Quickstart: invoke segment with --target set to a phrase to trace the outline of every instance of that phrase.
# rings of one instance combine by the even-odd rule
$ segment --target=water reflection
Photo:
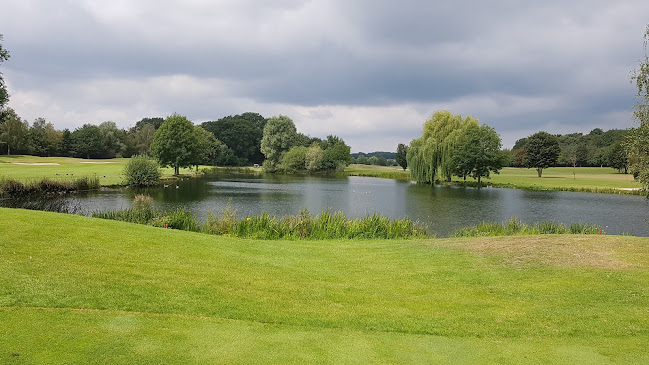
[[[351,217],[358,217],[376,212],[395,218],[407,216],[428,224],[432,232],[443,237],[461,227],[477,224],[483,221],[503,221],[515,216],[527,223],[551,220],[564,223],[584,222],[600,225],[611,234],[628,233],[647,236],[649,231],[644,219],[649,217],[649,205],[645,198],[636,196],[561,192],[528,191],[511,189],[446,187],[421,185],[395,180],[361,177],[334,178],[330,177],[223,174],[215,176],[171,182],[169,186],[144,189],[110,189],[62,198],[59,208],[86,214],[99,210],[128,208],[136,193],[151,195],[157,208],[172,209],[183,207],[192,211],[201,219],[205,219],[208,212],[220,212],[229,204],[242,216],[266,212],[278,216],[298,214],[303,207],[316,214],[324,209],[339,210]],[[4,201],[0,204],[17,206],[21,204]],[[39,204],[31,203],[34,209]]]

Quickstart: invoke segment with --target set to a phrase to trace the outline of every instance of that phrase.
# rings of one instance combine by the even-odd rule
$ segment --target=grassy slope
[[[484,182],[489,183],[519,187],[555,189],[566,188],[581,188],[595,190],[619,188],[640,188],[641,184],[633,180],[633,176],[629,174],[622,174],[611,168],[583,167],[574,168],[570,167],[556,167],[543,170],[542,178],[538,178],[536,169],[516,168],[506,167],[501,170],[500,174],[492,174],[490,179],[484,179]],[[391,167],[360,165],[351,165],[345,170],[345,174],[354,175],[382,177],[410,180],[409,170],[405,172],[399,167]],[[463,180],[455,177],[454,181],[460,182]],[[475,181],[469,177],[466,181]]]
[[[71,179],[76,177],[98,175],[100,179],[101,184],[105,186],[112,185],[117,185],[123,183],[122,171],[128,159],[118,159],[90,160],[62,157],[45,157],[13,155],[9,156],[4,155],[0,155],[0,177],[11,178],[24,182],[28,182],[35,179],[47,178],[58,179]],[[15,163],[55,163],[59,165],[21,165]],[[173,175],[173,168],[166,168],[162,170],[164,176],[169,176]],[[190,169],[182,169],[180,173],[190,173]]]
[[[428,241],[351,241],[287,242],[240,240],[53,213],[0,209],[0,362],[5,363],[206,363],[257,362],[292,363],[317,362],[487,363],[580,364],[648,363],[649,357],[649,242],[649,238],[564,236],[434,240]]]

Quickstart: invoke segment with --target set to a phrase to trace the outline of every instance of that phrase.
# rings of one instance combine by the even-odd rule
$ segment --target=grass
[[[499,174],[492,174],[490,179],[483,179],[483,184],[488,184],[497,187],[519,188],[521,189],[538,190],[576,191],[627,194],[647,194],[638,190],[642,187],[640,183],[635,181],[632,175],[619,173],[614,169],[606,167],[602,168],[594,167],[556,167],[544,169],[541,179],[537,177],[536,169],[516,168],[506,167],[501,170]],[[411,180],[409,171],[404,171],[399,167],[388,167],[364,165],[350,165],[343,174],[350,176],[365,176],[397,179],[402,180]],[[477,185],[476,181],[470,178],[465,181],[454,176],[453,184]]]
[[[92,160],[62,157],[43,157],[20,155],[0,155],[0,177],[16,180],[25,183],[45,178],[63,181],[72,180],[79,177],[91,177],[95,176],[99,177],[101,186],[123,185],[125,181],[122,172],[129,159],[124,158],[116,159]],[[173,174],[173,168],[163,168],[163,177],[170,178]],[[181,169],[181,174],[191,174],[193,170],[189,169]],[[25,164],[41,164],[46,163],[51,165],[26,165]]]
[[[564,235],[464,238],[404,241],[396,240],[259,241],[215,236],[70,215],[0,208],[0,363],[329,363],[620,364],[649,363],[649,239],[636,237]]]
[[[183,209],[160,211],[152,208],[150,196],[137,195],[133,207],[123,210],[93,212],[93,217],[188,231],[233,237],[257,239],[286,239],[290,240],[301,239],[314,240],[337,239],[407,239],[428,237],[427,227],[408,218],[394,220],[376,213],[357,219],[349,219],[343,213],[324,210],[321,214],[314,216],[304,208],[299,215],[277,218],[266,213],[245,217],[237,217],[237,210],[232,210],[229,205],[219,214],[209,213],[207,221],[203,224],[199,223],[193,214]]]
[[[557,223],[553,221],[538,222],[533,225],[529,225],[520,221],[515,216],[509,220],[503,223],[485,222],[472,227],[463,228],[454,232],[453,237],[470,237],[493,236],[528,235],[553,234],[602,234],[600,226],[584,223],[573,223],[567,226],[562,223]]]

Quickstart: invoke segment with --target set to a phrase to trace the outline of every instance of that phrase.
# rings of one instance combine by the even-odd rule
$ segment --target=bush
[[[161,176],[161,173],[159,165],[157,161],[145,155],[136,155],[130,159],[124,168],[123,174],[124,174],[126,180],[126,184],[132,186],[150,186],[156,184],[159,180]]]

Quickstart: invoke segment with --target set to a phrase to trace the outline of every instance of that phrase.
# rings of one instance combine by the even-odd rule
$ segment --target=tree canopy
[[[186,117],[176,114],[174,114],[167,117],[162,125],[156,132],[150,148],[151,154],[156,157],[161,166],[170,166],[174,168],[174,174],[178,176],[180,167],[186,168],[194,165],[198,155],[196,150],[197,144],[197,136],[193,124]]]
[[[430,183],[434,183],[439,171],[443,178],[450,180],[453,173],[452,156],[462,136],[470,125],[478,125],[478,120],[470,116],[464,118],[460,115],[454,115],[448,111],[436,111],[433,116],[424,123],[422,137],[416,139],[411,142],[407,155],[407,162],[413,177],[417,182]]]
[[[263,130],[263,137],[261,141],[261,152],[265,155],[266,159],[264,162],[264,169],[270,172],[275,171],[279,163],[282,153],[288,150],[296,144],[297,130],[292,120],[286,116],[280,115],[280,116],[269,118]]]
[[[7,103],[9,99],[9,95],[6,86],[2,73],[0,71],[0,112]],[[0,63],[6,61],[11,57],[8,51],[4,49],[2,44],[3,36],[4,35],[0,34]]]
[[[470,176],[475,179],[480,183],[482,177],[489,177],[491,172],[498,173],[505,163],[505,157],[501,149],[501,141],[500,137],[493,128],[487,125],[479,126],[475,124],[471,124],[466,127],[465,132],[459,140],[453,153],[451,162],[454,175],[462,177]]]
[[[542,177],[542,169],[555,165],[557,161],[560,151],[559,143],[557,137],[541,130],[527,138],[525,159],[528,168],[536,168],[538,173],[538,177]]]
[[[261,163],[264,158],[261,152],[261,141],[263,134],[263,129],[266,123],[265,118],[258,114],[249,112],[240,115],[224,117],[216,121],[203,122],[201,125],[204,129],[212,133],[216,138],[227,146],[231,150],[237,159],[233,164],[242,165],[250,163]]]
[[[408,165],[407,162],[407,154],[408,148],[405,144],[401,143],[399,143],[397,147],[395,158],[398,165],[401,166],[404,171],[405,171]]]

